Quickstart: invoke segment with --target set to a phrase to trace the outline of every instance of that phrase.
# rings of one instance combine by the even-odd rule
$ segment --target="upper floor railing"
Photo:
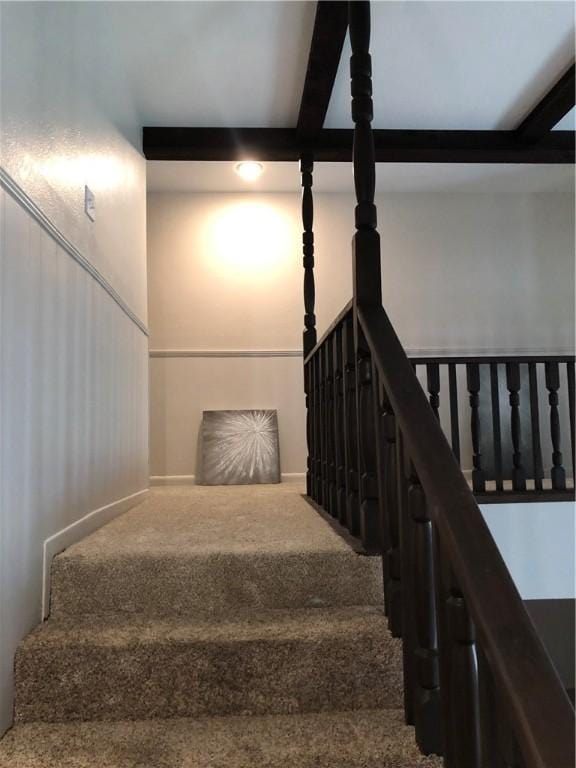
[[[367,549],[383,553],[386,610],[393,633],[403,638],[406,721],[415,725],[417,742],[423,752],[443,754],[446,768],[574,768],[573,709],[520,597],[455,456],[464,456],[460,431],[459,366],[464,366],[465,384],[469,399],[472,482],[476,493],[487,493],[489,481],[497,491],[505,491],[505,468],[510,463],[510,480],[514,493],[526,493],[529,480],[540,493],[546,490],[539,387],[544,387],[548,397],[551,451],[550,491],[565,493],[565,471],[560,445],[560,361],[544,359],[544,383],[540,384],[539,360],[493,359],[408,360],[382,305],[379,242],[374,201],[374,153],[371,129],[370,3],[356,0],[349,3],[355,188],[357,201],[353,245],[353,299],[319,342],[315,343],[313,264],[310,233],[305,225],[306,317],[304,376],[307,408],[308,494],[360,536]],[[498,441],[493,435],[493,456],[489,464],[482,436],[484,392],[489,396],[489,420],[500,428]],[[442,378],[447,369],[450,446],[442,428]],[[309,157],[302,176],[310,230],[312,167]],[[523,440],[523,408],[526,403],[530,422],[531,464],[526,459]],[[573,393],[573,358],[561,360],[568,365],[566,390]],[[507,397],[507,416],[503,415],[503,386]],[[424,389],[418,374],[425,374]]]
[[[575,356],[544,355],[440,356],[415,356],[407,355],[452,448],[454,455],[479,502],[569,500],[574,499],[574,396]],[[335,425],[346,421],[346,401],[350,402],[350,389],[355,385],[350,376],[345,377],[342,367],[345,354],[344,340],[347,335],[353,338],[353,301],[346,306],[307,357],[311,359],[318,350],[323,349],[325,354],[314,383],[332,400],[326,405],[334,414]],[[338,473],[337,459],[343,454],[335,436],[327,442],[326,450],[339,455],[327,457],[328,487],[340,487],[339,491],[329,490],[335,501],[326,500],[331,512],[344,522],[345,518],[338,506],[338,493],[342,498],[342,464]],[[313,476],[323,467],[316,456],[310,470]]]

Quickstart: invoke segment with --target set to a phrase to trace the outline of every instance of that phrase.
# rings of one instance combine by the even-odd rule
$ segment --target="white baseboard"
[[[151,486],[168,486],[191,485],[195,485],[195,475],[167,475],[163,476],[150,476],[149,481]]]
[[[150,482],[150,486],[178,486],[195,485],[195,475],[167,475],[165,476],[152,476],[149,478]],[[306,475],[303,471],[302,473],[282,473],[281,478],[283,482],[288,482],[299,481],[305,479]]]
[[[46,619],[49,614],[50,602],[50,577],[52,560],[58,554],[75,543],[98,529],[119,515],[130,509],[144,500],[148,494],[148,489],[144,489],[91,512],[60,531],[54,534],[44,541],[43,550],[43,580],[42,603],[42,618]]]

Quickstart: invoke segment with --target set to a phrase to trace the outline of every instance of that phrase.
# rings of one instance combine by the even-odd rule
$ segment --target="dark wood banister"
[[[442,364],[446,363],[463,364],[474,362],[479,363],[492,363],[513,362],[522,363],[535,362],[539,363],[548,362],[576,362],[576,355],[570,354],[556,354],[550,355],[529,353],[525,354],[509,354],[505,352],[470,355],[466,354],[447,354],[437,355],[436,353],[412,355],[406,352],[411,364],[425,364],[431,362]],[[353,307],[353,299],[350,299],[327,328],[315,345],[304,357],[304,364],[309,362],[341,323],[347,315],[351,314]]]
[[[355,127],[353,156],[356,200],[353,252],[353,298],[310,351],[305,348],[304,368],[308,410],[307,435],[309,450],[307,485],[309,495],[359,537],[368,549],[383,553],[386,610],[392,632],[403,638],[406,721],[415,725],[417,742],[424,753],[443,753],[447,768],[574,768],[573,709],[440,425],[438,358],[409,360],[382,306],[379,238],[376,227],[375,186],[370,41],[370,6],[367,0],[349,2],[352,108]],[[535,362],[545,362],[556,477],[553,490],[565,489],[558,415],[558,358],[507,358],[506,381],[512,415],[511,430],[514,454],[515,492],[526,487],[521,451],[519,410],[520,364],[528,361],[532,403]],[[445,357],[454,384],[456,362],[466,363],[474,454],[474,488],[485,488],[480,439],[479,402],[479,363],[489,363],[493,374],[501,357]],[[426,363],[430,401],[426,396],[413,366]],[[497,399],[497,374],[491,382],[491,395]],[[574,389],[573,372],[569,365],[568,393]],[[451,409],[457,402],[456,387],[451,392]]]
[[[353,156],[356,202],[353,247],[353,301],[346,306],[312,350],[305,349],[304,374],[308,408],[307,436],[309,449],[307,488],[313,499],[360,537],[367,550],[383,554],[385,605],[392,633],[402,637],[406,722],[415,725],[416,740],[423,752],[444,754],[446,768],[574,768],[573,709],[550,659],[532,623],[502,557],[439,423],[439,363],[426,364],[429,401],[382,305],[379,236],[376,228],[375,177],[370,41],[370,5],[368,0],[353,0],[348,4],[351,47],[352,118],[355,124]],[[521,446],[519,361],[507,360],[506,377],[511,413],[515,491],[526,488]],[[470,400],[475,489],[485,488],[479,412],[479,361],[493,363],[494,358],[481,358],[476,362],[461,358],[467,365],[467,386]],[[557,358],[545,362],[553,451],[553,489],[565,489],[558,407],[559,374]],[[573,370],[569,368],[568,388],[574,393]],[[450,374],[455,381],[455,358],[449,358]],[[491,382],[491,394],[497,396],[497,375]],[[536,365],[529,362],[532,387]]]
[[[507,710],[526,765],[530,768],[572,768],[574,764],[573,731],[573,709],[553,666],[532,623],[471,491],[455,459],[384,309],[357,307],[358,316],[413,461],[432,508],[433,518],[464,593],[501,695],[507,703]]]
[[[342,322],[346,316],[352,312],[353,300],[351,299],[339,313],[323,334],[320,339],[311,350],[304,358],[304,364],[307,364],[324,344],[334,331]]]

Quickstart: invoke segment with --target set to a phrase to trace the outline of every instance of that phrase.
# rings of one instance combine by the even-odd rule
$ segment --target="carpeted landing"
[[[0,742],[0,767],[9,768],[410,768],[441,765],[437,760],[419,755],[412,732],[402,721],[401,645],[389,636],[382,612],[380,559],[361,556],[304,499],[297,483],[275,486],[220,488],[192,487],[153,489],[148,500],[57,557],[52,566],[51,618],[22,641],[15,663],[15,726]]]

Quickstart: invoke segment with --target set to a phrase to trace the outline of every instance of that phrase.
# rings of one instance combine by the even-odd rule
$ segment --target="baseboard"
[[[151,486],[168,486],[191,485],[195,485],[195,475],[167,475],[163,476],[150,476],[149,481]]]
[[[92,533],[119,515],[130,509],[144,500],[148,494],[148,489],[144,489],[91,512],[45,540],[43,547],[43,580],[42,603],[42,619],[46,619],[49,613],[50,601],[50,582],[51,564],[54,557],[61,552],[83,538]]]
[[[167,475],[165,476],[150,476],[150,486],[178,486],[195,485],[195,475]],[[307,474],[303,473],[282,473],[281,478],[283,482],[291,482],[304,480]]]

